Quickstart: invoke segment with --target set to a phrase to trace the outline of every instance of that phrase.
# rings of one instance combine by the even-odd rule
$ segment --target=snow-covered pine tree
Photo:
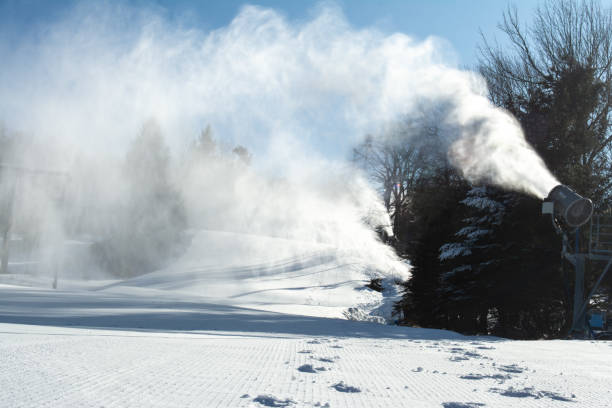
[[[455,233],[457,241],[440,246],[439,259],[442,265],[448,270],[441,274],[439,287],[440,297],[444,302],[450,328],[466,333],[487,333],[487,317],[492,306],[490,297],[493,292],[492,287],[495,283],[497,271],[502,261],[499,257],[500,244],[496,238],[496,233],[499,229],[505,213],[504,193],[490,187],[479,186],[471,188],[461,202],[466,212],[462,227]]]
[[[116,210],[113,221],[108,227],[105,239],[97,243],[94,250],[100,267],[118,276],[128,277],[149,272],[162,267],[171,259],[184,249],[185,239],[184,232],[187,224],[185,207],[182,196],[172,181],[169,149],[166,145],[159,125],[155,121],[151,120],[144,124],[140,134],[132,141],[124,162],[123,173],[127,190]]]

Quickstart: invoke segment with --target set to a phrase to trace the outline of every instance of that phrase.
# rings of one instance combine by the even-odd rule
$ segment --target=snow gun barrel
[[[588,222],[592,216],[593,210],[593,204],[591,200],[583,197],[578,194],[569,187],[565,185],[556,185],[550,192],[543,205],[542,210],[543,214],[551,214],[556,218],[561,220],[571,227],[578,227]]]

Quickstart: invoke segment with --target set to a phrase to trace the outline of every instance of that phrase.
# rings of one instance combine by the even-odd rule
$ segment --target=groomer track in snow
[[[467,338],[451,332],[379,325],[373,323],[300,316],[136,295],[117,296],[89,293],[70,293],[4,287],[0,290],[2,321],[24,322],[28,324],[0,323],[0,406],[109,407],[257,407],[265,406],[328,407],[541,407],[566,406],[599,407],[609,406],[612,375],[612,349],[607,342],[545,341],[518,342],[492,338]]]
[[[349,306],[361,304],[363,312],[379,310],[386,298],[364,287],[370,277],[382,273],[364,259],[337,248],[279,239],[204,231],[194,237],[192,248],[170,268],[122,282],[80,282],[60,279],[59,290],[51,290],[46,280],[18,275],[1,277],[0,299],[0,407],[368,407],[501,407],[608,406],[612,397],[612,348],[610,342],[548,341],[521,342],[489,337],[467,337],[447,331],[392,326],[334,318]],[[275,245],[276,258],[262,255],[272,253],[257,248]],[[236,254],[225,251],[232,246]]]

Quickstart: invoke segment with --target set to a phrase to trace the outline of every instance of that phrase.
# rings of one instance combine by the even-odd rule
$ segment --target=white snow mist
[[[17,46],[0,46],[3,67],[0,73],[0,118],[9,129],[18,129],[35,137],[40,143],[55,146],[53,158],[41,157],[39,163],[73,171],[72,180],[98,192],[98,205],[117,202],[118,191],[125,189],[113,167],[149,117],[156,118],[175,158],[180,158],[189,143],[208,123],[221,143],[246,146],[253,154],[253,166],[232,188],[232,201],[214,192],[198,190],[198,175],[184,175],[177,180],[195,218],[198,206],[221,209],[228,222],[250,214],[249,228],[273,225],[294,238],[335,237],[334,242],[354,241],[353,247],[370,248],[384,259],[395,259],[361,224],[368,208],[382,208],[373,191],[356,174],[350,183],[343,160],[349,150],[364,134],[377,132],[416,109],[423,101],[450,105],[445,121],[451,131],[446,133],[449,158],[470,181],[483,180],[543,198],[557,182],[525,140],[517,121],[489,103],[484,80],[476,74],[455,69],[446,59],[451,52],[444,41],[433,37],[419,43],[404,34],[387,35],[376,29],[353,29],[336,7],[322,7],[314,18],[296,24],[273,10],[245,6],[229,25],[212,31],[203,31],[169,20],[156,10],[84,2],[63,18],[27,34]],[[270,187],[270,178],[282,179],[283,188]],[[83,165],[95,158],[95,170],[82,171]],[[325,232],[321,225],[335,218],[334,227]],[[113,214],[110,206],[100,212]]]

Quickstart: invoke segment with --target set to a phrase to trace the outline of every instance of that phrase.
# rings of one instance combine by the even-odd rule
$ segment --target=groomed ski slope
[[[363,286],[382,264],[342,249],[283,240],[215,232],[197,233],[189,252],[167,269],[122,282],[83,282],[60,279],[59,290],[49,289],[49,279],[11,275],[0,278],[0,407],[434,407],[612,407],[612,343],[583,341],[512,341],[496,338],[462,336],[453,332],[393,326],[338,319],[348,307],[359,305],[361,311],[384,314],[384,297]],[[405,273],[398,264],[391,275]]]
[[[241,233],[203,230],[195,233],[189,248],[183,256],[166,269],[103,287],[100,290],[113,293],[140,290],[159,290],[184,295],[196,295],[210,302],[248,307],[256,309],[321,317],[332,317],[343,318],[349,308],[358,309],[361,315],[369,314],[382,319],[391,317],[391,304],[397,294],[397,288],[392,281],[405,279],[409,276],[407,265],[396,258],[389,248],[379,243],[369,248],[352,245],[340,246]],[[388,290],[383,297],[380,293],[369,290],[365,287],[371,278],[383,278]]]

